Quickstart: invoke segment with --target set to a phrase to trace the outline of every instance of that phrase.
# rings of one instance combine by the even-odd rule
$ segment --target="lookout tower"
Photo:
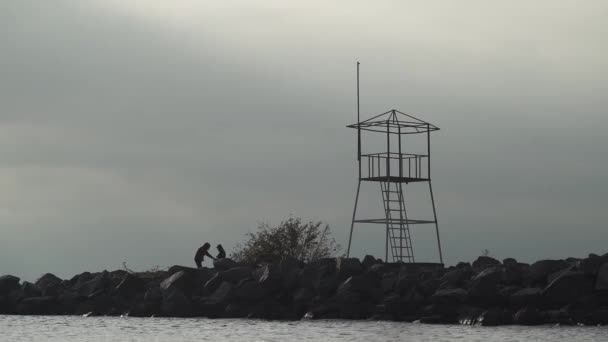
[[[385,235],[386,261],[401,262],[414,263],[415,258],[410,228],[417,225],[434,226],[440,263],[443,263],[437,216],[431,180],[430,145],[431,132],[439,130],[437,126],[394,109],[374,116],[364,121],[359,120],[359,63],[357,63],[357,123],[346,127],[357,129],[358,137],[358,183],[347,251],[349,257],[355,224],[373,224],[382,226]],[[428,183],[433,218],[421,219],[413,218],[408,211],[406,205],[406,187],[414,183]],[[357,206],[362,182],[376,183],[380,185],[384,213],[383,217],[357,218]],[[362,154],[362,131],[372,139],[369,145],[382,146],[379,152]],[[408,202],[418,199],[408,197]],[[413,153],[411,149],[416,149],[417,153]]]

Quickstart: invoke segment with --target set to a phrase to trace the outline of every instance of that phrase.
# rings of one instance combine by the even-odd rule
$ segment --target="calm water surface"
[[[215,341],[370,341],[405,341],[410,342],[433,341],[471,341],[490,342],[494,341],[563,342],[608,341],[608,327],[560,327],[552,326],[530,327],[509,326],[501,327],[483,327],[452,325],[425,325],[413,323],[380,322],[376,321],[342,321],[338,320],[316,321],[276,322],[253,320],[226,320],[147,318],[42,316],[0,316],[0,341],[161,341],[166,342],[210,340]]]

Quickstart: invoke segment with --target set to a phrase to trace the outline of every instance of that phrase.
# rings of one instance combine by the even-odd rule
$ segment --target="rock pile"
[[[354,258],[322,259],[307,265],[291,260],[253,266],[239,264],[229,259],[217,260],[213,268],[194,268],[175,266],[166,271],[139,273],[120,271],[78,274],[67,281],[46,273],[33,284],[10,275],[0,276],[0,314],[39,315],[110,315],[233,318],[295,319],[308,318],[376,319],[430,323],[451,323],[493,325],[514,324],[528,325],[545,324],[608,324],[608,255],[591,255],[584,259],[542,260],[529,265],[510,258],[501,262],[489,257],[480,257],[471,264],[463,263],[447,268],[437,264],[400,264],[384,263],[368,255],[362,262]]]

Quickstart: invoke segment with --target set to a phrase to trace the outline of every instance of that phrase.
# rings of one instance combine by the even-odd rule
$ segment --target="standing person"
[[[209,254],[210,245],[207,241],[205,244],[198,249],[195,255],[194,260],[198,268],[202,268],[202,263],[204,259],[205,255],[214,260],[216,259],[213,256]]]
[[[216,247],[219,253],[217,254],[216,259],[222,259],[226,257],[226,255],[225,250],[224,250],[222,245],[220,244],[218,244],[217,247]]]

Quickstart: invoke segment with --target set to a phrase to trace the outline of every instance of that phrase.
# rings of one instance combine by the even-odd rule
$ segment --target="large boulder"
[[[598,269],[598,273],[597,278],[595,285],[595,289],[599,291],[608,291],[608,262],[606,263],[605,263]]]
[[[457,305],[465,303],[467,299],[468,295],[467,291],[461,288],[454,289],[439,289],[432,295],[431,300],[433,303],[441,305]]]
[[[436,277],[431,276],[427,278],[422,277],[417,284],[416,287],[419,293],[426,297],[429,297],[436,292],[436,291],[439,287],[439,281]]]
[[[162,295],[161,311],[163,315],[169,316],[184,317],[192,316],[194,313],[194,308],[192,303],[190,297],[196,286],[193,275],[190,273],[182,270],[172,275],[159,284]]]
[[[472,266],[475,270],[480,271],[486,268],[501,265],[500,261],[488,256],[479,256],[472,264]]]
[[[41,291],[43,296],[54,296],[58,295],[61,291],[62,285],[62,279],[50,273],[46,273],[37,280],[35,284]]]
[[[524,276],[524,280],[527,286],[543,286],[548,283],[548,278],[550,275],[567,268],[571,266],[569,263],[563,260],[542,260],[534,263],[530,266]]]
[[[510,295],[509,299],[510,303],[513,307],[534,307],[540,303],[541,296],[542,292],[542,288],[524,288]]]
[[[3,275],[5,276],[0,276],[0,295],[5,295],[19,288],[19,284],[20,278],[10,275]]]
[[[175,273],[168,278],[161,282],[160,287],[163,294],[173,291],[178,291],[190,295],[194,289],[198,285],[194,281],[192,274],[188,273],[184,271],[180,271]]]
[[[103,293],[109,289],[112,285],[112,281],[110,275],[108,271],[104,271],[95,275],[89,274],[83,274],[78,278],[74,288],[80,295],[88,297]]]
[[[310,307],[312,303],[314,297],[314,293],[310,289],[306,288],[300,288],[295,291],[293,298],[293,305],[295,313],[299,318],[306,313]]]
[[[237,299],[249,301],[255,301],[264,298],[266,293],[260,283],[254,280],[244,280],[236,286],[234,290],[234,294]]]
[[[115,291],[116,294],[123,297],[130,297],[134,296],[139,293],[143,293],[145,289],[145,282],[141,278],[136,275],[129,273],[127,273],[119,284],[116,286]]]
[[[204,267],[200,268],[195,268],[180,266],[176,265],[171,267],[168,272],[171,276],[172,275],[179,272],[184,272],[187,278],[193,285],[193,290],[190,294],[197,295],[202,295],[203,285],[217,273],[217,271],[213,269]]]
[[[351,291],[363,295],[365,298],[376,295],[377,296],[382,294],[381,287],[380,289],[381,280],[378,275],[372,272],[366,272],[359,275],[352,276],[347,279],[340,285],[338,289],[338,293],[347,291]]]
[[[216,317],[222,313],[234,296],[234,286],[231,282],[223,281],[218,287],[213,294],[203,300],[202,307],[203,311],[203,315],[209,317]]]
[[[229,269],[225,271],[219,272],[219,275],[222,281],[227,281],[236,284],[243,280],[248,279],[253,279],[252,274],[253,271],[252,268],[245,266],[239,266],[241,267],[236,267]]]
[[[398,274],[396,273],[386,273],[382,275],[381,280],[381,284],[382,292],[384,293],[388,293],[393,291],[398,278]]]
[[[472,271],[470,267],[461,267],[459,268],[455,268],[445,273],[440,279],[440,289],[446,289],[459,288],[464,286],[466,281],[469,280],[472,274]]]
[[[582,271],[589,276],[597,276],[600,269],[603,264],[608,263],[608,257],[600,256],[594,254],[590,254],[587,258],[580,260],[577,264],[577,268]]]
[[[513,317],[513,323],[519,325],[525,325],[529,326],[543,324],[542,317],[538,309],[534,308],[523,308],[516,312]]]
[[[361,263],[362,263],[363,268],[367,269],[376,264],[382,263],[383,262],[370,255],[366,255],[362,261]]]
[[[487,326],[496,326],[508,324],[512,323],[512,312],[498,308],[493,308],[483,312],[478,316],[476,320],[478,325]]]
[[[147,289],[143,297],[143,301],[144,311],[146,315],[160,314],[163,297],[162,291],[161,291],[160,287],[152,287]]]
[[[281,284],[282,288],[289,290],[293,290],[298,286],[299,278],[301,270],[303,264],[297,260],[288,258],[288,259],[281,260],[278,266],[282,279]]]
[[[205,293],[211,294],[212,293],[218,288],[223,281],[220,275],[220,273],[217,273],[207,281],[203,286]]]
[[[57,308],[55,313],[65,315],[69,315],[76,314],[77,309],[79,304],[83,301],[83,297],[77,293],[73,291],[65,291],[56,296],[56,304]],[[47,297],[53,297],[51,296],[44,296]]]
[[[35,284],[25,281],[24,281],[20,288],[18,292],[21,299],[33,297],[40,297],[42,294],[40,290]]]
[[[301,271],[299,277],[299,287],[308,288],[319,295],[326,297],[334,293],[339,283],[336,267],[336,259],[324,258],[306,265]]]
[[[498,286],[502,278],[502,267],[491,267],[485,269],[474,277],[471,281],[471,284],[469,290],[469,296],[473,299],[478,300],[484,303],[494,303],[500,299],[500,293]]]
[[[282,275],[280,269],[277,265],[267,264],[262,266],[259,272],[260,275],[258,281],[261,287],[267,291],[271,292],[272,291],[276,291],[280,289],[282,284]]]
[[[188,317],[193,316],[195,312],[193,304],[190,299],[181,291],[174,290],[172,291],[168,291],[163,293],[163,298],[161,306],[161,311],[163,315],[173,317]]]
[[[238,266],[238,263],[229,258],[223,258],[221,259],[217,259],[213,261],[214,268],[218,271],[225,271]]]
[[[401,269],[398,274],[396,281],[394,285],[394,291],[399,294],[405,294],[416,286],[419,282],[418,275],[409,273],[405,269]]]
[[[345,279],[351,276],[359,274],[363,272],[363,267],[357,258],[338,258],[336,264],[336,268],[340,279]]]
[[[524,277],[527,271],[530,266],[524,263],[519,263],[514,260],[510,261],[509,259],[505,259],[503,270],[502,282],[507,285],[515,286],[519,286],[523,283]]]
[[[37,297],[32,297],[21,300],[17,306],[17,313],[24,315],[41,315],[50,314],[54,313],[56,302],[56,298],[51,296],[42,296]]]
[[[593,285],[591,280],[582,272],[578,271],[570,271],[561,274],[548,285],[543,291],[543,296],[550,304],[565,304],[570,303],[592,292]]]

